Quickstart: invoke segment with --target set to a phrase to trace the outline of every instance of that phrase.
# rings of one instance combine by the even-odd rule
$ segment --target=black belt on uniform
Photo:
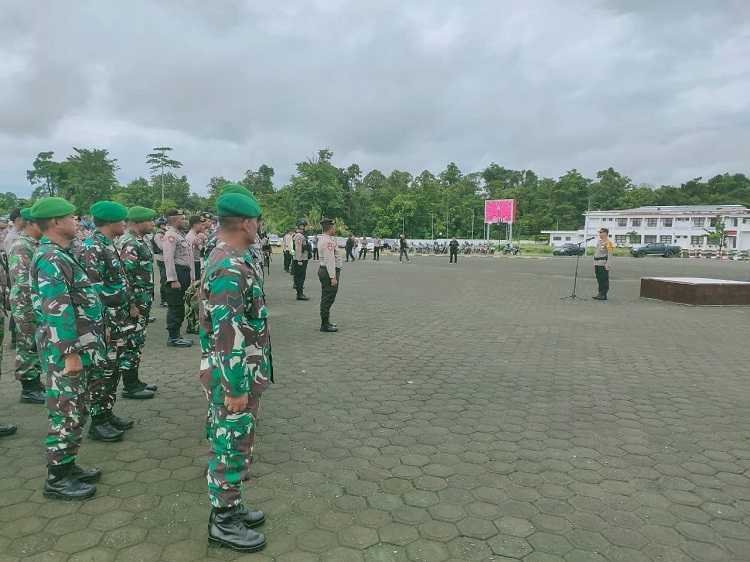
[[[599,257],[601,258],[594,257],[594,261],[607,261],[608,259],[608,257]]]

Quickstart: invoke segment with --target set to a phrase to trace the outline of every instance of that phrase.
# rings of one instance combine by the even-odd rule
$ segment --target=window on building
[[[717,218],[715,217],[711,217],[709,220],[709,224],[711,227],[715,227],[717,223]]]
[[[571,237],[570,236],[566,236],[568,237],[565,237],[566,242],[567,241],[571,241]]]
[[[693,217],[692,220],[692,225],[697,227],[701,227],[704,226],[705,222],[705,218],[703,217]]]
[[[657,225],[657,218],[647,218],[646,221],[646,226],[649,227],[656,227]]]
[[[734,218],[730,218],[727,220],[727,224],[728,226],[737,227],[738,225],[738,219],[733,217]]]
[[[743,224],[750,224],[750,218],[743,218]]]
[[[675,219],[676,222],[688,222],[691,220],[688,218],[684,217],[680,217]]]
[[[553,236],[552,239],[554,241],[561,241],[562,239],[562,237],[560,236]]]
[[[662,221],[662,226],[665,227],[672,227],[673,225],[673,219],[671,218],[663,218]]]
[[[691,246],[703,246],[704,242],[704,236],[691,236],[691,243],[690,241]]]
[[[642,236],[640,235],[634,235],[632,234],[628,236],[628,241],[632,244],[640,244],[642,241]]]
[[[661,235],[659,239],[660,243],[667,244],[671,244],[672,240],[672,236],[670,235]]]
[[[640,227],[642,222],[642,219],[640,218],[635,218],[631,219],[631,226],[636,227]]]
[[[617,218],[616,222],[618,227],[626,227],[627,225],[627,218]]]
[[[616,244],[620,245],[628,243],[628,236],[626,235],[615,235],[615,240]]]
[[[644,235],[644,243],[648,244],[651,243],[656,243],[657,239],[656,235]]]

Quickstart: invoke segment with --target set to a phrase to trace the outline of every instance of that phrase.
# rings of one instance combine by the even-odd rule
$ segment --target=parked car
[[[638,247],[634,247],[630,250],[633,257],[643,257],[647,255],[659,255],[665,257],[670,257],[679,255],[682,249],[678,246],[658,243],[650,243]]]
[[[279,236],[275,234],[270,234],[269,237],[269,241],[272,246],[280,246],[281,244],[281,240]]]
[[[562,245],[557,247],[553,251],[553,255],[558,256],[571,256],[584,255],[585,251],[584,247],[582,245],[573,243],[566,243]]]

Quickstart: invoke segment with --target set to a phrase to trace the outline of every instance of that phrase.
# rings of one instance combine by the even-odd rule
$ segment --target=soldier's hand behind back
[[[232,397],[225,396],[224,403],[229,412],[234,413],[239,413],[244,411],[247,407],[249,397],[248,394],[243,394],[242,396],[234,398]]]
[[[173,281],[170,283],[170,287],[174,289],[180,289],[181,287],[181,285],[179,281]]]
[[[73,353],[65,356],[64,360],[65,364],[63,374],[69,376],[77,376],[83,371],[83,367],[79,353]]]

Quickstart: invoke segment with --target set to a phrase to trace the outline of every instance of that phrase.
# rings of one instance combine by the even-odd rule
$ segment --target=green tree
[[[63,163],[65,179],[58,191],[58,195],[64,197],[73,203],[77,208],[79,213],[85,214],[94,202],[111,198],[117,190],[118,184],[115,174],[118,169],[117,160],[109,157],[109,152],[104,149],[83,149],[74,147],[74,154],[70,155]]]
[[[256,170],[247,170],[243,179],[239,183],[243,185],[256,195],[264,193],[273,193],[274,189],[273,183],[274,171],[272,167],[263,164]]]
[[[169,153],[174,149],[171,147],[164,146],[153,148],[151,153],[147,154],[146,161],[151,172],[152,183],[157,184],[156,179],[159,178],[158,184],[161,189],[161,201],[163,202],[167,195],[165,182],[166,178],[165,173],[181,168],[182,164],[180,161],[170,158]],[[173,178],[176,177],[170,173],[168,177]]]
[[[34,188],[33,197],[52,196],[57,195],[61,185],[65,179],[63,167],[60,162],[53,161],[54,151],[39,152],[32,165],[32,169],[27,171],[27,179]]]
[[[707,228],[703,229],[708,233],[706,237],[709,245],[719,246],[718,247],[719,254],[726,245],[726,242],[728,235],[726,228],[721,216],[717,216],[711,221],[712,225],[712,228]]]

